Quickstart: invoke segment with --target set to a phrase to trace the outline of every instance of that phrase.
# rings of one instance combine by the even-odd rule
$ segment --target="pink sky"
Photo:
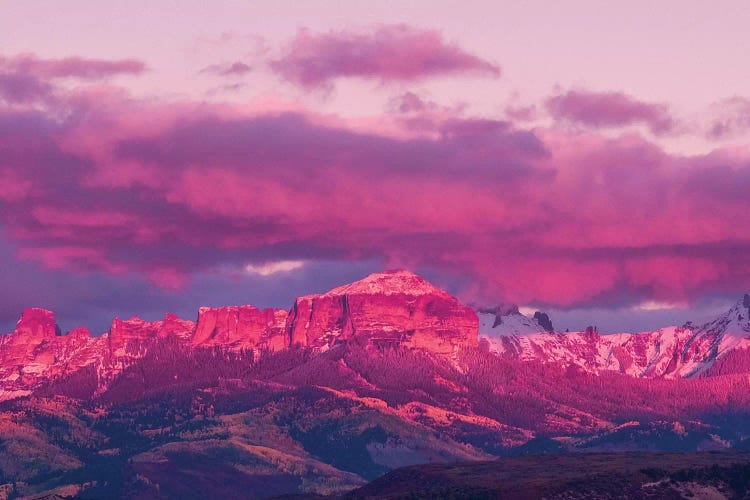
[[[720,8],[700,2],[631,2],[617,6],[601,2],[483,2],[280,2],[65,2],[5,2],[0,2],[0,233],[17,262],[33,266],[34,277],[54,273],[73,288],[87,289],[93,279],[104,279],[113,290],[138,282],[171,306],[182,293],[186,302],[215,300],[194,287],[204,277],[256,287],[332,262],[353,269],[405,266],[428,274],[462,298],[483,303],[504,301],[563,310],[609,309],[639,314],[639,304],[694,307],[750,289],[750,229],[743,221],[750,207],[750,71],[745,63],[750,9],[745,2],[724,2]],[[309,274],[288,295],[334,277],[330,271]]]

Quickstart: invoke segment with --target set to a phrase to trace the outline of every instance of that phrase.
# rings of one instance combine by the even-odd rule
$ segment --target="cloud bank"
[[[596,132],[553,127],[526,129],[524,123],[469,115],[463,110],[437,107],[415,94],[405,94],[395,103],[397,110],[366,126],[301,108],[279,110],[205,102],[137,100],[120,89],[102,86],[72,91],[38,106],[0,105],[0,225],[21,259],[55,270],[125,277],[142,276],[164,289],[184,289],[196,276],[228,269],[260,275],[295,271],[297,262],[382,262],[384,266],[426,269],[455,286],[464,298],[569,307],[616,304],[685,303],[708,295],[741,293],[750,281],[750,226],[740,223],[749,211],[750,149],[718,149],[707,155],[682,156],[669,153],[635,132],[613,137]],[[625,123],[620,106],[594,105],[585,113],[591,124]],[[44,76],[28,70],[43,85],[54,86],[59,69]]]

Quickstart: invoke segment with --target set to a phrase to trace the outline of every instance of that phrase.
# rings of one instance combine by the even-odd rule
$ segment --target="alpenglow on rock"
[[[39,308],[26,308],[23,313],[17,324],[15,331],[16,338],[19,342],[26,343],[38,343],[44,340],[53,338],[59,333],[56,326],[54,314],[50,311]]]
[[[666,327],[650,332],[599,335],[597,331],[561,333],[549,330],[551,322],[541,313],[529,318],[513,307],[480,308],[479,314],[417,275],[405,270],[372,274],[359,281],[323,293],[297,298],[291,310],[258,308],[248,305],[200,309],[197,323],[169,313],[160,321],[147,321],[134,317],[128,320],[114,319],[109,331],[97,337],[81,326],[62,336],[51,311],[35,308],[26,309],[13,332],[0,337],[0,401],[23,396],[61,379],[79,374],[91,390],[101,394],[120,373],[150,354],[162,361],[170,350],[199,355],[209,352],[200,350],[236,351],[240,359],[258,360],[265,352],[300,347],[316,355],[342,343],[379,348],[402,347],[426,350],[439,355],[452,355],[464,348],[485,347],[499,356],[577,366],[588,372],[614,371],[637,377],[662,378],[689,378],[707,374],[750,373],[750,298],[746,295],[724,314],[701,326]]]
[[[240,348],[257,348],[275,351],[288,347],[288,343],[285,330],[287,311],[282,309],[268,309],[260,310],[250,305],[213,308],[200,308],[197,326],[191,342],[195,346],[224,346]]]
[[[478,341],[478,319],[476,313],[469,307],[463,305],[454,297],[439,289],[422,278],[408,271],[399,270],[372,274],[362,280],[336,288],[324,294],[299,297],[290,312],[287,328],[292,343],[324,350],[338,343],[350,340],[361,341],[378,346],[401,346],[421,348],[442,354],[450,354],[460,347],[476,346]]]

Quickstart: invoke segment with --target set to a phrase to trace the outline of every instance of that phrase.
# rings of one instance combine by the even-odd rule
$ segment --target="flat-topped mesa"
[[[287,331],[292,343],[324,350],[338,343],[353,339],[363,340],[370,344],[380,346],[401,346],[423,348],[440,354],[450,354],[459,347],[476,346],[478,339],[478,321],[476,313],[470,308],[460,303],[456,298],[437,288],[424,279],[408,271],[391,271],[370,275],[362,280],[336,288],[324,294],[301,297],[297,299],[287,322]]]
[[[266,309],[262,310],[250,305],[214,308],[202,307],[199,311],[197,326],[190,343],[195,346],[216,346],[277,351],[289,346],[288,338],[285,333],[285,328],[288,311],[280,309]]]

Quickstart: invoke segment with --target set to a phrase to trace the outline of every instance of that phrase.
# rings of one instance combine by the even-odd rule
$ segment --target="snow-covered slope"
[[[750,347],[750,299],[747,295],[725,313],[702,326],[686,325],[682,327],[671,326],[648,332],[601,335],[593,328],[589,327],[586,331],[565,333],[545,331],[537,321],[513,310],[506,314],[493,316],[490,311],[480,312],[480,338],[485,339],[492,351],[498,354],[578,366],[588,371],[611,370],[639,377],[657,377],[672,378],[693,377],[703,373],[729,352]]]
[[[493,341],[497,341],[496,337],[501,337],[517,335],[527,335],[545,332],[545,329],[533,318],[531,318],[519,312],[517,308],[511,308],[507,311],[500,308],[480,308],[477,312],[479,320],[479,334]]]

